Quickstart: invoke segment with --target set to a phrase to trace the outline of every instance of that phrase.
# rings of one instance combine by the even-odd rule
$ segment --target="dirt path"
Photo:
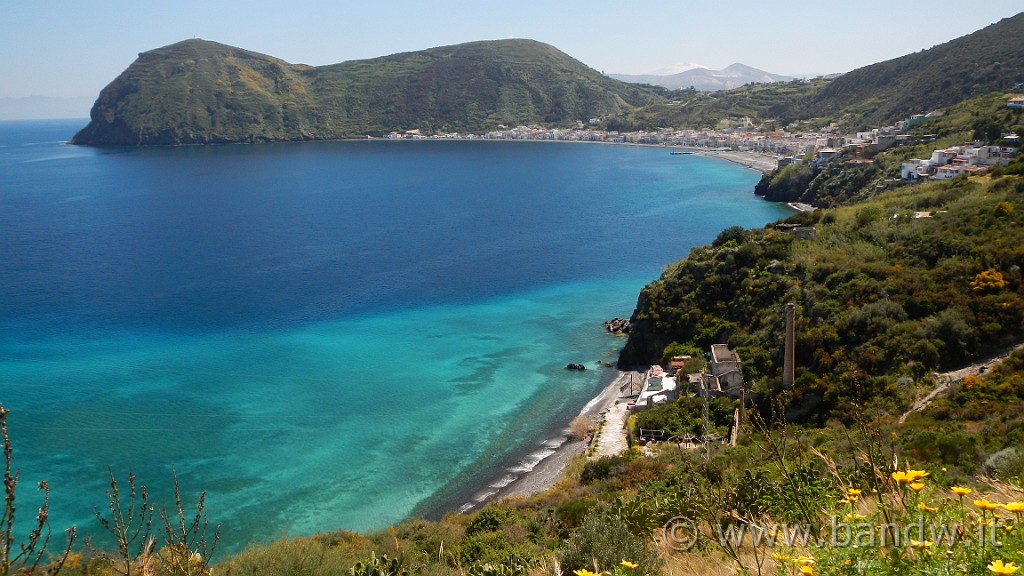
[[[922,410],[930,404],[933,400],[949,391],[953,385],[960,382],[967,376],[976,376],[987,371],[1004,360],[1012,353],[1017,350],[1024,349],[1024,342],[995,355],[984,359],[978,362],[956,370],[942,373],[936,373],[932,378],[937,383],[936,387],[924,397],[915,402],[912,408],[902,415],[899,421],[902,423],[911,414]]]
[[[603,415],[603,420],[601,425],[600,434],[597,439],[594,454],[590,457],[597,458],[616,455],[628,448],[625,426],[628,417],[627,400],[620,397],[607,407]]]

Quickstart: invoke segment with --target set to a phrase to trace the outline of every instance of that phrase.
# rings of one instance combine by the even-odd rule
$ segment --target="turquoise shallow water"
[[[172,465],[188,495],[206,489],[212,520],[223,525],[225,547],[337,528],[376,530],[409,514],[456,509],[481,487],[532,465],[609,376],[595,362],[613,361],[620,342],[602,332],[601,321],[630,314],[639,289],[663,267],[730,225],[759,226],[790,211],[758,200],[750,193],[758,175],[723,162],[643,148],[526,143],[368,142],[157,150],[92,150],[62,145],[78,123],[0,123],[0,225],[5,232],[0,275],[0,402],[12,410],[11,431],[26,486],[46,477],[51,483],[55,529],[74,523],[87,533],[96,533],[92,509],[103,506],[108,466],[121,476],[133,469],[161,501],[169,496]],[[581,374],[564,370],[569,361],[594,367]]]

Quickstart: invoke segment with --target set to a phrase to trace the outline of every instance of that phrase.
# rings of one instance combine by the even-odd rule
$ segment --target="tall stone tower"
[[[786,323],[783,372],[783,387],[786,389],[791,389],[794,383],[795,361],[795,304],[791,302],[786,305]]]

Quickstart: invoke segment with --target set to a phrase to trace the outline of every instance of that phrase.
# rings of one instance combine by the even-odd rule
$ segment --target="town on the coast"
[[[586,122],[579,121],[574,128],[547,128],[536,125],[509,127],[500,125],[494,130],[481,134],[450,133],[426,136],[417,129],[388,133],[386,139],[513,140],[605,143],[677,147],[721,155],[733,161],[764,172],[804,162],[820,167],[837,159],[853,163],[871,163],[863,154],[869,147],[877,153],[894,147],[918,142],[909,130],[943,114],[942,110],[914,115],[890,125],[844,134],[836,122],[815,132],[791,132],[781,129],[766,132],[756,128],[753,119],[744,118],[731,122],[732,126],[713,129],[679,129],[665,128],[654,131],[621,132],[600,130],[593,128],[608,118],[593,118]],[[950,179],[962,174],[979,175],[992,166],[1009,164],[1018,150],[1021,135],[1014,133],[1000,134],[1003,141],[1014,146],[998,146],[970,143],[934,151],[928,159],[912,159],[902,164],[900,178],[903,182]],[[1015,95],[1008,98],[1006,106],[1012,109],[1024,109],[1024,96]],[[732,152],[745,156],[729,156]]]

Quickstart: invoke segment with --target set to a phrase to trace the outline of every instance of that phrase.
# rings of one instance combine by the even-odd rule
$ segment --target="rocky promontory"
[[[423,133],[484,132],[502,125],[574,123],[578,120],[616,114],[663,99],[649,88],[627,84],[605,76],[551,46],[531,40],[507,40],[475,42],[317,67],[290,63],[262,54],[196,38],[145,52],[102,91],[92,109],[90,123],[72,138],[74,144],[105,146],[173,145],[358,138],[418,130]]]

